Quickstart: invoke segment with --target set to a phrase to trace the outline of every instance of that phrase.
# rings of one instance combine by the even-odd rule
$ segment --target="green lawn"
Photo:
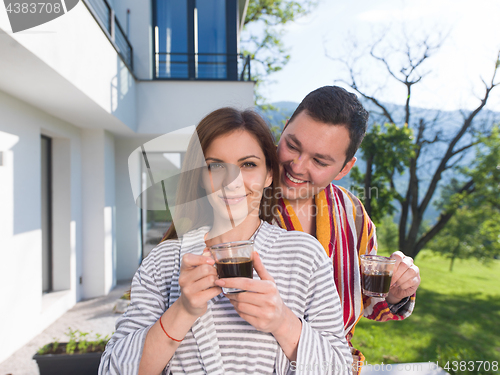
[[[485,266],[474,260],[456,261],[452,272],[448,271],[450,262],[429,252],[422,252],[415,262],[420,268],[422,282],[417,292],[416,306],[412,316],[403,321],[379,323],[363,319],[357,325],[353,341],[353,345],[362,351],[368,363],[374,364],[379,363],[417,362],[438,361],[442,367],[447,360],[470,361],[500,361],[500,261],[496,260],[489,266]],[[500,373],[496,371],[479,373]]]

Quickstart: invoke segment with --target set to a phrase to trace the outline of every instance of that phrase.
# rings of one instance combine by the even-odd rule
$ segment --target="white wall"
[[[114,135],[104,130],[81,129],[51,116],[0,91],[0,150],[3,159],[0,168],[0,281],[0,348],[0,362],[52,323],[82,298],[88,298],[107,294],[116,283],[116,265],[115,146]],[[41,221],[41,174],[40,141],[41,133],[52,138],[53,153],[52,157],[53,179],[53,292],[42,296]]]
[[[97,130],[83,129],[82,134],[82,199],[85,203],[83,209],[83,244],[82,273],[83,283],[82,298],[90,298],[107,294],[115,284],[113,277],[115,258],[115,240],[113,235],[115,226],[114,155],[114,140],[112,136],[103,130]]]
[[[106,36],[85,5],[80,1],[75,8],[63,16],[24,32],[12,33],[5,9],[0,10],[0,71],[5,74],[0,75],[0,90],[7,92],[58,117],[63,118],[82,127],[96,127],[125,132],[136,129],[135,98],[135,81]],[[106,113],[114,116],[118,121],[104,115]]]
[[[240,82],[220,81],[216,82],[206,81],[142,81],[137,83],[136,88],[137,101],[138,133],[163,134],[186,127],[198,124],[201,119],[213,110],[230,105],[239,109],[253,108],[254,104],[254,82]]]
[[[80,132],[78,128],[63,122],[0,91],[0,149],[3,153],[3,164],[0,168],[0,257],[0,305],[0,331],[2,335],[0,342],[0,362],[30,339],[40,332],[76,303],[78,297],[76,259],[81,253],[82,248],[79,239],[81,234],[80,145]],[[54,164],[54,193],[63,195],[54,197],[54,229],[54,243],[55,269],[62,271],[54,278],[54,287],[58,289],[67,289],[67,293],[57,294],[58,298],[42,298],[41,271],[41,180],[40,137],[42,133],[53,137],[54,156],[64,155],[66,160],[57,160]]]

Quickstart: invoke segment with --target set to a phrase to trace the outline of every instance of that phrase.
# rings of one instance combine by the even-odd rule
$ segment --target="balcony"
[[[133,49],[131,44],[129,41],[112,8],[106,0],[83,0],[83,2],[96,20],[120,56],[131,72],[133,72]]]
[[[250,59],[234,52],[230,47],[222,54],[207,54],[206,48],[192,48],[197,54],[170,55],[163,50],[155,56],[154,39],[154,30],[151,26],[152,2],[112,2],[108,0],[84,0],[74,10],[56,20],[37,27],[37,33],[5,33],[10,27],[7,15],[0,15],[0,55],[9,57],[0,60],[0,90],[33,106],[57,118],[84,129],[104,129],[112,133],[127,136],[134,134],[160,134],[196,124],[210,111],[225,106],[250,109],[254,103],[254,84],[250,72]],[[184,66],[185,77],[180,77],[174,65]],[[117,6],[115,13],[109,5]],[[126,15],[130,14],[130,24]],[[155,62],[159,63],[157,71]]]
[[[170,79],[181,80],[185,79],[190,80],[218,80],[241,81],[251,81],[250,64],[250,56],[241,54],[201,53],[165,53],[155,52],[155,79]]]
[[[239,54],[205,53],[171,53],[155,52],[153,60],[153,80],[216,80],[239,81],[251,81],[250,57]],[[133,48],[114,11],[107,0],[82,0],[130,71],[134,74],[133,55]]]

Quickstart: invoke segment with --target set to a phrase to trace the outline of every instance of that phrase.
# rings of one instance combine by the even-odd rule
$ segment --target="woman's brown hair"
[[[178,189],[177,202],[195,202],[189,211],[181,208],[185,206],[180,205],[174,214],[174,221],[179,226],[179,234],[209,224],[207,216],[200,213],[213,212],[207,200],[196,199],[206,194],[202,186],[200,165],[205,165],[204,153],[215,139],[223,135],[239,130],[244,130],[251,134],[259,144],[265,156],[267,169],[272,172],[273,181],[270,187],[265,188],[259,208],[259,217],[270,224],[276,215],[277,189],[279,178],[279,165],[273,136],[269,128],[260,115],[251,110],[242,111],[229,107],[225,107],[214,111],[205,117],[196,128],[196,134],[191,138],[183,165]],[[177,238],[177,232],[173,222],[161,241]]]

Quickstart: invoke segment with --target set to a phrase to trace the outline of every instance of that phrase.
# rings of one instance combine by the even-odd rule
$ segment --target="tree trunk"
[[[368,217],[371,217],[372,209],[371,202],[372,198],[370,192],[370,188],[372,181],[372,171],[373,165],[374,155],[369,155],[366,161],[366,170],[364,184],[364,192],[365,196],[364,205],[366,211],[368,215]]]
[[[451,273],[453,268],[454,262],[458,254],[459,244],[457,244],[457,245],[454,250],[453,249],[452,256],[449,270]]]

